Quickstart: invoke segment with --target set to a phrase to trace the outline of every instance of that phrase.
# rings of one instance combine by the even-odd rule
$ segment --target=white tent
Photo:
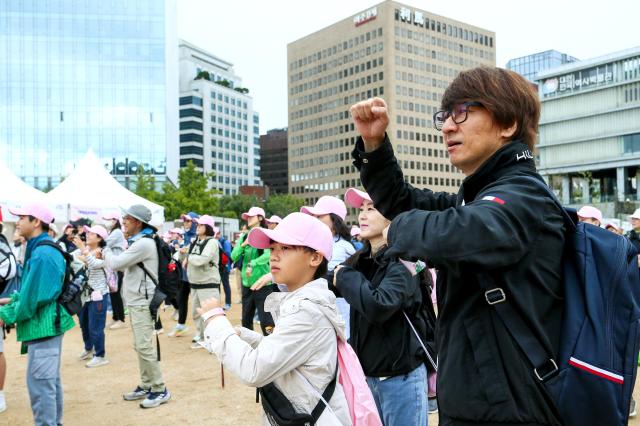
[[[66,220],[67,215],[66,206],[48,202],[45,198],[45,194],[26,183],[18,177],[4,164],[0,162],[0,182],[3,182],[0,186],[0,206],[2,209],[3,221],[14,222],[18,219],[9,213],[8,208],[18,208],[31,203],[38,202],[43,202],[47,203],[54,213],[54,217],[59,220]]]
[[[85,156],[79,163],[75,169],[62,183],[44,196],[50,204],[63,204],[68,205],[68,220],[74,220],[80,217],[86,217],[99,222],[104,214],[115,212],[120,212],[134,204],[142,204],[148,207],[152,213],[152,224],[158,226],[164,222],[164,208],[139,196],[123,187],[105,168],[93,151],[89,150]]]

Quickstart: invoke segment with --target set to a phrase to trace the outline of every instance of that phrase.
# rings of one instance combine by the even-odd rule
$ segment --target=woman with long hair
[[[364,246],[343,265],[336,267],[333,283],[351,306],[351,345],[358,356],[384,425],[427,425],[427,372],[424,364],[426,357],[421,343],[413,332],[412,327],[423,332],[427,329],[427,323],[423,314],[423,300],[420,278],[416,273],[415,266],[405,264],[397,258],[386,258],[386,239],[382,231],[391,223],[376,210],[370,197],[364,192],[350,188],[345,195],[347,204],[360,210],[358,219]]]

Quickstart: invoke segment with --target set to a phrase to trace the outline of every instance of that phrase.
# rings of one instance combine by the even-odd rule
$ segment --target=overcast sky
[[[254,98],[254,107],[260,114],[260,131],[287,126],[287,44],[345,18],[350,17],[381,2],[373,0],[283,0],[279,1],[257,0],[178,0],[178,36],[234,64],[234,69]],[[497,66],[505,66],[509,59],[554,48],[582,60],[640,45],[640,0],[579,0],[575,1],[553,0],[485,0],[429,1],[409,0],[402,3],[496,32]]]

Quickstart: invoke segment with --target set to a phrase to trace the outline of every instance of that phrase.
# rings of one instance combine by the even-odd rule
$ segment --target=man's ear
[[[506,140],[511,140],[513,136],[516,132],[518,127],[517,122],[514,121],[512,125],[507,128],[505,128],[500,131],[500,136]]]

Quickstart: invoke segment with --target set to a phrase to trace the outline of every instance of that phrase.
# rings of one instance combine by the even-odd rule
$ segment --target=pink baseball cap
[[[107,231],[103,226],[99,225],[95,225],[91,227],[85,225],[83,228],[86,234],[87,233],[93,233],[98,235],[104,240],[106,240],[108,236],[108,232]]]
[[[118,213],[108,213],[110,214],[103,215],[102,218],[104,220],[116,220],[120,222],[121,222],[121,215]]]
[[[361,234],[361,229],[359,227],[355,226],[354,225],[351,229],[350,234],[353,238],[354,237]]]
[[[176,227],[174,228],[173,228],[168,231],[169,233],[182,235],[184,234],[184,230],[182,228],[178,228]]]
[[[45,205],[41,203],[33,203],[20,208],[13,209],[9,208],[10,213],[15,216],[32,216],[42,221],[43,223],[50,224],[54,222],[54,216],[51,210]]]
[[[272,223],[278,224],[281,223],[282,219],[282,218],[276,215],[272,215],[269,219],[266,219],[267,222]]]
[[[265,210],[259,207],[251,207],[248,212],[242,214],[242,216],[241,216],[243,220],[247,220],[249,217],[262,216],[263,218],[266,217]]]
[[[613,228],[618,231],[623,231],[623,229],[614,223],[609,223],[605,225],[605,229],[612,228]]]
[[[313,207],[305,206],[300,209],[300,212],[310,215],[317,216],[325,215],[331,213],[335,214],[344,220],[346,216],[347,212],[346,206],[343,201],[336,197],[332,196],[322,196],[316,203]]]
[[[215,227],[215,221],[213,217],[209,215],[204,215],[199,218],[194,219],[197,224],[202,225],[207,225],[211,227],[213,230]]]
[[[364,201],[372,202],[372,200],[368,194],[368,193],[359,190],[355,188],[349,188],[346,192],[344,197],[346,203],[351,207],[359,209],[362,205]]]
[[[583,206],[577,213],[578,216],[584,218],[590,218],[595,219],[599,221],[602,221],[602,212],[598,209],[592,206]]]
[[[265,249],[268,248],[272,242],[296,246],[305,246],[318,251],[328,260],[332,258],[333,241],[333,237],[331,232],[328,227],[315,217],[307,214],[295,212],[288,215],[272,230],[261,228],[255,228],[251,230],[248,236],[249,243],[252,247]]]

